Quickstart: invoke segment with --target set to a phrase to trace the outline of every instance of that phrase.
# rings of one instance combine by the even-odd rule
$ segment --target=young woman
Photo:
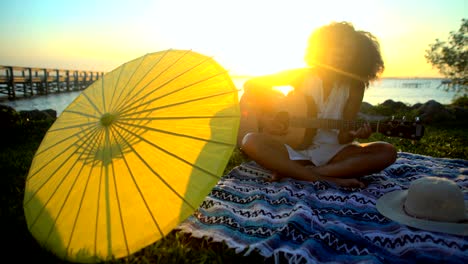
[[[333,22],[314,31],[309,39],[304,61],[311,67],[300,69],[288,70],[279,73],[250,79],[244,85],[244,94],[241,100],[241,112],[243,113],[238,142],[242,151],[260,165],[274,172],[273,180],[279,180],[284,177],[288,177],[300,180],[313,181],[324,180],[333,182],[341,186],[352,187],[365,187],[360,177],[380,171],[393,163],[397,155],[394,147],[387,142],[357,143],[354,139],[367,139],[372,133],[370,126],[366,124],[355,130],[318,128],[306,145],[299,147],[290,145],[281,140],[281,136],[288,133],[289,128],[277,120],[272,119],[272,115],[284,99],[278,92],[274,92],[273,87],[290,85],[294,87],[293,94],[304,99],[308,106],[310,116],[322,119],[355,120],[359,111],[365,90],[371,81],[375,80],[384,69],[384,65],[380,52],[379,44],[375,37],[369,32],[355,30],[352,24],[345,22]],[[260,127],[263,131],[248,130],[252,127]],[[294,108],[293,104],[288,107]]]

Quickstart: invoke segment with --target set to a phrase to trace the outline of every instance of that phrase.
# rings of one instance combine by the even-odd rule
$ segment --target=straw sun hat
[[[376,205],[378,211],[383,215],[394,221],[413,227],[425,230],[468,236],[468,215],[467,213],[468,203],[464,201],[464,194],[460,187],[454,182],[445,178],[433,177],[423,177],[412,182],[407,190],[394,191],[386,194],[379,198]]]

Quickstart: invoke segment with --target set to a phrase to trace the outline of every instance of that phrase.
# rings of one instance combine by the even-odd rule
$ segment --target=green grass
[[[34,154],[51,123],[47,121],[27,122],[21,123],[15,128],[2,132],[2,144],[0,148],[1,166],[0,198],[1,205],[0,209],[1,233],[6,245],[4,257],[14,258],[16,262],[28,261],[51,263],[66,263],[40,247],[36,242],[27,229],[24,218],[22,205],[24,190],[25,179]],[[171,232],[168,236],[152,245],[128,257],[108,262],[112,263],[263,263],[263,258],[258,254],[254,253],[246,257],[242,254],[237,254],[223,243],[212,242],[207,239],[196,239],[177,232]],[[391,142],[401,151],[437,157],[468,159],[468,143],[467,122],[442,124],[426,126],[425,136],[419,142],[413,142],[409,140],[396,138],[388,138],[375,133],[368,141],[381,140]],[[247,159],[236,149],[225,171],[229,171],[235,166]]]
[[[415,141],[393,137],[386,137],[380,134],[374,134],[367,140],[361,140],[361,142],[367,142],[380,140],[392,143],[398,151],[408,152],[418,154],[436,157],[468,159],[468,132],[467,134],[468,124],[463,124],[451,123],[449,124],[427,125],[425,127],[425,134],[419,141]]]

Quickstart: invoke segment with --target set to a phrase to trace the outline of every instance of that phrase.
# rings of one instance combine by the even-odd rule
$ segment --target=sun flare
[[[291,87],[293,86],[275,86],[274,89],[279,91],[283,93],[285,95],[286,95],[295,88]]]

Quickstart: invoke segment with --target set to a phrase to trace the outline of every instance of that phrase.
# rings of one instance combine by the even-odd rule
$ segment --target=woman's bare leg
[[[328,164],[313,168],[314,172],[320,175],[329,177],[350,178],[356,178],[371,174],[382,170],[395,162],[397,155],[396,149],[391,144],[384,142],[374,142],[372,143],[364,143],[359,146],[355,145],[351,145],[346,147],[337,154]]]
[[[298,180],[309,181],[325,180],[334,182],[339,185],[350,187],[364,187],[364,184],[355,178],[348,178],[342,179],[334,177],[329,177],[322,175],[315,171],[319,167],[308,166],[304,166],[301,162],[290,160],[288,152],[284,144],[265,134],[257,133],[249,133],[243,138],[241,147],[243,152],[263,167],[276,173],[276,177],[280,178],[281,176],[293,178]]]
[[[300,163],[289,159],[289,155],[287,150],[283,143],[275,140],[266,134],[256,133],[249,133],[242,139],[242,151],[264,168],[271,170],[281,175],[286,175],[291,176],[292,173],[296,179],[306,180],[310,180],[319,175],[313,175],[310,170],[301,165]]]

